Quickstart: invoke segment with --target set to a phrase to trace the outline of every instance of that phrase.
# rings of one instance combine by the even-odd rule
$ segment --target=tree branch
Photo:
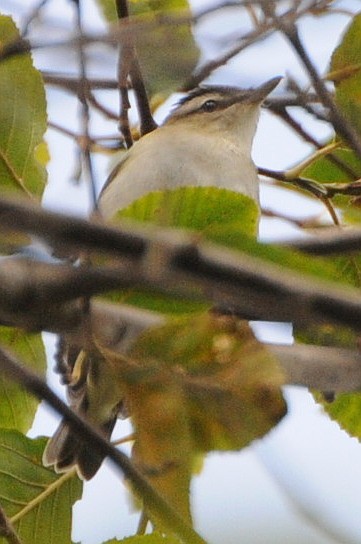
[[[361,249],[361,229],[340,229],[331,228],[327,229],[323,229],[321,233],[316,237],[311,237],[293,241],[282,245],[313,255],[326,256],[344,253],[348,253],[359,252]]]
[[[311,389],[327,392],[331,391],[337,393],[359,391],[361,390],[361,355],[358,351],[338,348],[297,344],[292,346],[282,346],[271,344],[267,347],[278,359],[285,373],[287,383],[295,385],[305,386]]]
[[[90,137],[89,127],[90,121],[90,113],[88,101],[89,88],[88,87],[86,63],[86,55],[82,39],[83,37],[83,30],[81,10],[79,2],[75,2],[77,32],[80,39],[78,40],[77,50],[79,65],[80,77],[78,89],[78,96],[81,106],[81,116],[82,136],[80,148],[83,158],[86,172],[88,179],[87,179],[90,189],[92,208],[96,212],[98,208],[97,193],[94,172],[92,161],[91,150],[92,141]]]
[[[59,303],[81,296],[89,296],[112,289],[132,287],[196,301],[207,301],[223,310],[233,312],[241,317],[251,319],[292,322],[301,327],[310,327],[314,324],[331,322],[348,326],[359,332],[361,325],[361,298],[358,290],[350,287],[344,288],[290,271],[256,257],[226,249],[211,243],[196,243],[192,235],[181,231],[135,226],[116,229],[92,224],[86,221],[0,200],[0,224],[4,228],[39,236],[57,248],[66,248],[68,252],[75,248],[109,254],[117,259],[113,266],[90,266],[74,268],[65,264],[63,282],[57,276],[52,288],[40,274],[37,280],[37,295],[45,308],[52,307],[55,300]],[[1,281],[5,297],[7,290],[10,303],[19,295],[19,276],[27,284],[32,274],[45,265],[19,258],[19,264],[6,260],[2,266],[3,282],[8,278],[7,289]],[[61,274],[57,265],[52,265],[55,274]],[[361,236],[357,234],[359,244]]]
[[[28,330],[44,330],[63,334],[69,344],[80,349],[93,349],[89,342],[88,326],[90,321],[92,328],[92,333],[102,345],[107,345],[111,350],[124,352],[128,341],[132,341],[144,330],[164,324],[166,320],[165,315],[120,304],[116,305],[98,301],[92,302],[89,316],[85,317],[80,300],[74,300],[60,304],[56,286],[62,286],[65,290],[67,284],[73,285],[73,296],[79,295],[79,289],[86,280],[78,270],[62,265],[51,265],[44,263],[28,262],[26,266],[17,259],[8,258],[0,261],[0,319],[8,324]],[[359,353],[355,351],[315,346],[276,346],[272,345],[268,347],[279,359],[286,375],[287,382],[321,390],[350,391],[361,389],[361,361]],[[4,261],[10,266],[4,274]],[[17,291],[14,292],[14,277],[16,281]],[[43,291],[48,293],[48,298],[44,297]],[[98,277],[95,284],[103,279]]]
[[[127,112],[128,99],[126,83],[128,74],[134,91],[138,109],[140,121],[140,134],[144,135],[156,129],[157,125],[154,120],[151,112],[147,95],[142,75],[132,34],[130,34],[128,44],[121,47],[121,55],[119,59],[119,86],[121,93],[122,103],[121,118],[125,115],[122,125],[125,129],[124,125],[127,120],[126,110]],[[130,24],[127,0],[116,0],[116,7],[119,20],[124,24]]]
[[[266,16],[270,18],[274,25],[282,32],[289,42],[304,65],[310,77],[314,87],[318,95],[324,106],[328,108],[330,113],[330,118],[335,130],[349,145],[357,154],[361,158],[361,141],[357,132],[349,122],[345,118],[335,103],[323,80],[320,77],[315,67],[305,49],[299,35],[298,29],[294,21],[285,17],[278,17],[275,12],[274,3],[267,0],[262,0],[262,8]]]

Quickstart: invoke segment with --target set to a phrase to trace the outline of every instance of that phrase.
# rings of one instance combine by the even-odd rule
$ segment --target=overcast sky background
[[[239,542],[278,544],[282,541],[292,544],[331,544],[336,542],[354,544],[361,542],[361,449],[359,443],[349,437],[324,416],[309,394],[304,389],[287,387],[286,393],[289,404],[289,415],[266,437],[240,453],[208,455],[202,475],[195,478],[192,493],[197,528],[210,543],[235,544]],[[118,484],[119,476],[107,465],[85,488],[85,500],[75,506],[76,522],[73,539],[88,544],[95,544],[115,536],[119,538],[134,533],[139,516],[130,513],[130,507],[123,486]],[[303,84],[307,79],[295,57],[282,38],[275,36],[252,47],[212,76],[212,82],[244,86],[254,86],[276,75],[291,73]],[[68,181],[72,176],[76,158],[71,141],[50,130],[47,137],[52,157],[49,167],[49,181],[44,200],[46,207],[86,215],[89,208],[89,191],[84,184],[78,186]],[[300,141],[268,113],[263,112],[252,153],[257,165],[280,169],[293,164],[309,153],[310,147]],[[301,24],[302,35],[321,73],[325,72],[330,55],[349,19],[344,14],[320,19],[307,17]],[[215,20],[210,18],[199,26],[196,36],[201,47],[203,58],[218,54],[223,39],[245,22],[233,11]],[[264,185],[260,191],[263,204],[276,210],[289,211],[297,217],[305,217],[317,212],[327,215],[320,205],[311,200]],[[76,116],[76,104],[72,98],[54,89],[49,92],[49,117],[64,126]],[[54,22],[54,39],[65,34],[71,22],[71,1],[51,0],[43,15]],[[295,235],[295,229],[283,221],[264,219],[259,233],[263,240],[283,239]],[[68,72],[74,66],[74,57],[68,52],[65,63],[61,52],[42,52],[35,54],[36,65],[54,68]],[[293,340],[290,325],[276,325],[257,329],[260,337],[268,341],[289,343]],[[28,0],[0,0],[0,12],[22,15],[36,2]],[[55,427],[55,419],[41,410],[32,434],[50,434]],[[93,66],[99,76],[113,76],[113,62],[106,62],[110,51],[103,49]],[[98,29],[101,21],[92,0],[84,1],[88,26]],[[312,126],[321,140],[330,135],[326,126],[304,117],[304,122]],[[96,159],[99,188],[105,177],[109,159]],[[92,128],[94,133],[109,133],[109,124],[97,115]],[[361,7],[358,0],[346,0],[338,3],[355,11]],[[193,0],[194,9],[212,4],[204,0]],[[57,379],[50,375],[51,384],[58,388]],[[120,425],[120,433],[126,432],[127,422]],[[47,345],[50,354],[52,341],[47,334]],[[164,106],[159,114],[159,121],[167,110]]]

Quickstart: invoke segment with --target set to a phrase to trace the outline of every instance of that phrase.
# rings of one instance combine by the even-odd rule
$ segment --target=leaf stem
[[[15,524],[17,522],[21,519],[32,510],[40,504],[48,497],[56,491],[69,480],[74,477],[76,473],[75,469],[74,469],[64,474],[48,486],[47,485],[46,489],[29,502],[28,502],[26,506],[11,518],[11,522]]]

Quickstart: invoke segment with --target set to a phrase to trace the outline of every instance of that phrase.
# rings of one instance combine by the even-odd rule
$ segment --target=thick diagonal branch
[[[322,281],[293,272],[258,258],[223,248],[214,244],[194,241],[194,236],[181,231],[127,225],[120,229],[111,228],[17,204],[13,204],[2,200],[0,204],[0,224],[3,228],[40,236],[57,248],[82,249],[112,255],[114,264],[107,266],[86,266],[75,268],[69,265],[49,265],[19,259],[18,264],[5,260],[0,268],[1,278],[0,284],[2,305],[9,312],[9,306],[14,307],[16,297],[31,280],[31,288],[24,289],[27,297],[32,297],[32,303],[40,309],[39,300],[44,312],[53,306],[81,296],[90,296],[114,289],[131,287],[196,301],[208,302],[225,311],[231,311],[244,318],[275,321],[290,321],[299,326],[309,327],[315,324],[332,322],[339,325],[348,325],[359,332],[361,325],[361,297],[358,290]],[[52,271],[47,279],[45,266],[50,266]],[[27,303],[27,309],[31,312],[31,304]],[[51,274],[57,276],[53,281]]]

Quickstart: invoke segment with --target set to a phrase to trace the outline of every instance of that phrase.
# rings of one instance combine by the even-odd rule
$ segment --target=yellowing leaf
[[[342,73],[343,77],[336,78],[336,101],[349,121],[361,133],[361,72],[360,68],[361,48],[361,13],[354,17],[345,34],[340,45],[337,47],[332,56],[331,65],[331,72]]]
[[[4,377],[0,373],[0,428],[7,428],[16,429],[23,432],[27,432],[32,424],[39,401],[24,388],[19,386],[10,380]],[[9,327],[0,327],[0,344],[8,349],[33,370],[40,373],[45,373],[46,367],[46,361],[43,343],[40,334],[28,334],[23,331]]]
[[[30,196],[41,196],[46,180],[46,173],[43,162],[41,163],[37,160],[35,152],[37,146],[42,142],[44,133],[46,129],[46,107],[44,87],[40,73],[33,66],[30,54],[23,54],[10,57],[0,62],[0,176],[1,190],[14,191]],[[19,38],[19,34],[10,17],[0,16],[0,48],[10,42]]]
[[[190,517],[189,508],[189,487],[194,464],[200,453],[216,450],[238,450],[268,432],[283,416],[286,410],[280,387],[283,382],[283,377],[276,362],[254,337],[247,323],[229,316],[219,316],[207,313],[193,317],[172,319],[166,325],[152,329],[142,334],[131,349],[125,361],[115,354],[104,353],[118,368],[119,379],[125,388],[125,400],[136,431],[134,459],[140,469],[158,490],[186,519]]]
[[[190,24],[183,20],[177,24],[168,22],[166,17],[173,18],[180,14],[184,20],[187,14],[190,16],[188,0],[134,0],[129,3],[131,19],[134,23],[134,28],[132,33],[141,67],[141,71],[147,87],[151,94],[168,90],[176,90],[183,80],[189,77],[198,62],[199,52],[193,36]],[[114,0],[98,0],[99,5],[107,19],[111,22],[115,23],[118,19]]]
[[[153,486],[157,489],[185,520],[190,521],[189,492],[192,469],[192,438],[188,424],[187,408],[182,387],[174,375],[168,372],[157,371],[146,379],[142,376],[138,379],[128,381],[126,398],[136,432],[136,439],[132,456],[134,461],[143,474],[152,482]]]
[[[129,0],[128,5],[129,3],[131,15],[158,14],[175,10],[186,10],[190,8],[187,0]],[[97,3],[102,10],[107,20],[114,23],[117,19],[117,14],[115,0],[97,0]]]
[[[117,14],[115,0],[97,0],[97,2],[96,2],[103,13],[104,17],[110,22],[115,22],[117,19]]]
[[[42,455],[46,443],[45,439],[32,440],[15,431],[1,429],[0,434],[0,475],[1,505],[4,509],[6,514],[13,523],[21,541],[27,544],[34,544],[55,542],[59,544],[68,544],[71,540],[71,517],[73,504],[81,497],[82,483],[76,476],[69,474],[61,476],[42,466]]]
[[[132,359],[152,366],[167,367],[172,374],[176,374],[181,384],[188,407],[188,413],[194,444],[199,452],[217,449],[240,449],[256,438],[266,433],[284,415],[285,405],[279,388],[284,378],[276,362],[262,345],[257,342],[247,322],[228,316],[203,315],[172,320],[166,325],[144,334],[137,342],[130,355]]]
[[[48,163],[50,159],[49,149],[47,144],[44,140],[35,148],[34,153],[34,155],[37,160],[41,165],[46,166]]]
[[[194,39],[190,25],[185,23],[171,24],[152,15],[142,16],[142,21],[156,24],[151,31],[145,32],[142,30],[136,33],[135,37],[135,41],[142,73],[145,83],[151,94],[167,91],[171,92],[175,90],[187,79],[188,79],[198,63],[199,55],[199,51]],[[172,15],[177,15],[176,11]],[[183,17],[186,12],[182,12]],[[171,16],[172,12],[168,12]]]

